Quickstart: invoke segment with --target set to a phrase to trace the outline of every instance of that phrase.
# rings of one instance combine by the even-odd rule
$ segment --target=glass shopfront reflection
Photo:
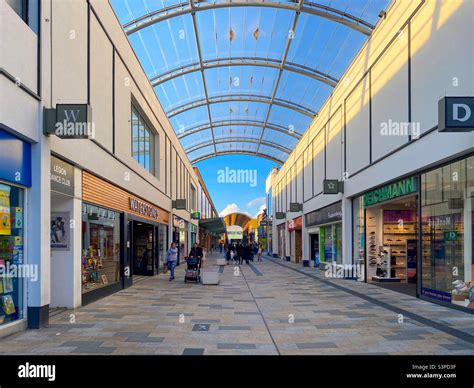
[[[474,273],[473,248],[474,234],[473,229],[474,157],[472,156],[466,159],[456,162],[421,175],[422,229],[422,282],[421,294],[426,297],[468,308],[474,309]]]

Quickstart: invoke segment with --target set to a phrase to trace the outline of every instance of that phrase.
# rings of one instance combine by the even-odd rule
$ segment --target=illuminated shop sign
[[[388,185],[382,187],[372,191],[364,195],[364,206],[370,206],[382,202],[391,200],[405,195],[417,193],[417,181],[414,177],[410,177]]]

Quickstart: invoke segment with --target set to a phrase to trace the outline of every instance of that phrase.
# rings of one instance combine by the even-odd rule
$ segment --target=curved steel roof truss
[[[242,7],[266,7],[275,8],[304,13],[324,18],[331,21],[344,25],[366,35],[370,35],[375,26],[361,19],[340,10],[320,4],[312,2],[307,2],[303,5],[298,2],[292,3],[281,2],[269,0],[238,0],[214,2],[191,1],[183,2],[148,13],[127,23],[123,26],[128,36],[154,24],[176,17],[188,14],[221,8]]]

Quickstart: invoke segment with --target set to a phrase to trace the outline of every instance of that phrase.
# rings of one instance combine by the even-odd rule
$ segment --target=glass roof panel
[[[177,133],[181,133],[186,131],[195,126],[205,124],[209,124],[209,118],[207,108],[206,106],[202,106],[197,108],[186,111],[170,118],[170,122]]]
[[[194,63],[198,61],[198,53],[192,25],[192,19],[190,15],[184,15],[169,19],[161,23],[154,24],[148,28],[142,29],[134,34],[128,36],[140,61],[144,65],[147,76],[151,77],[159,75],[174,68],[188,64]]]
[[[263,136],[262,140],[275,143],[287,148],[292,149],[296,144],[298,140],[296,138],[292,137],[287,134],[271,130],[272,129],[266,129]]]
[[[277,123],[289,131],[300,135],[304,133],[304,132],[311,122],[312,120],[311,118],[295,111],[290,110],[279,106],[273,106],[269,118],[269,122],[273,123]]]
[[[200,144],[204,142],[212,142],[212,133],[210,129],[207,129],[202,131],[191,134],[182,138],[181,142],[185,150],[189,148],[193,147],[198,144]]]
[[[283,71],[280,83],[276,97],[281,99],[285,99],[299,105],[301,105],[314,112],[318,112],[322,104],[332,91],[332,87],[320,81],[312,79],[296,73],[287,71]],[[319,105],[316,105],[315,102],[319,102]]]
[[[129,22],[138,17],[154,11],[159,10],[172,5],[178,4],[183,2],[183,0],[109,0],[120,21],[124,24]]]
[[[235,57],[252,57],[281,59],[287,39],[288,32],[291,27],[295,13],[291,11],[272,8],[254,7],[231,7],[227,8],[220,8],[196,14],[203,59],[207,60],[211,59]]]
[[[233,101],[231,102],[216,103],[211,105],[211,113],[213,121],[226,120],[245,120],[264,121],[269,105],[269,104],[244,101]]]
[[[255,153],[257,150],[257,144],[244,142],[238,143],[240,142],[225,142],[227,143],[222,143],[216,144],[216,146],[217,152],[232,151],[236,152],[239,151],[245,151]]]
[[[205,75],[210,97],[218,95],[237,94],[251,94],[271,96],[274,88],[279,70],[278,69],[252,66],[227,66],[205,70]]]
[[[184,148],[215,141],[217,150],[250,150],[285,160],[288,154],[281,147],[292,149],[328,96],[378,21],[380,11],[386,8],[391,0],[264,0],[264,6],[255,5],[258,0],[253,0],[251,5],[244,0],[196,0],[192,2],[180,0],[110,0],[151,83],[176,132],[180,134],[203,126],[203,130],[181,138]],[[215,149],[212,144],[189,153],[191,160]],[[322,11],[344,19],[344,24],[314,13]],[[259,146],[246,140],[263,141]],[[284,133],[270,129],[277,126]],[[221,143],[226,139],[234,139],[228,143]],[[277,148],[268,146],[276,143]]]
[[[155,91],[165,111],[168,111],[173,109],[180,105],[188,103],[197,99],[205,99],[205,94],[202,79],[200,72],[194,72],[162,83],[155,87]]]
[[[211,146],[206,146],[194,151],[190,152],[188,152],[188,156],[191,161],[192,161],[203,156],[208,155],[214,153],[214,145],[209,145]]]
[[[259,152],[266,155],[271,156],[279,160],[285,161],[288,155],[288,154],[272,147],[267,146],[262,144],[259,148]]]
[[[243,137],[251,139],[259,140],[261,132],[261,128],[253,126],[225,126],[219,127],[214,128],[214,134],[216,140],[220,140],[228,138],[243,138]]]

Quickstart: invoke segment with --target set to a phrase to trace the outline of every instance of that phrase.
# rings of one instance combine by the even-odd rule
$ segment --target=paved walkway
[[[0,340],[0,354],[204,354],[208,355],[227,354],[275,355],[282,354],[474,354],[474,316],[442,307],[378,287],[351,281],[325,279],[313,269],[275,259],[267,259],[263,262],[250,265],[222,267],[220,286],[204,286],[200,284],[185,284],[183,280],[184,265],[177,268],[177,280],[169,282],[166,275],[145,279],[132,287],[74,311],[69,311],[56,315],[48,328],[27,331]],[[215,267],[215,255],[204,262],[206,268]]]

